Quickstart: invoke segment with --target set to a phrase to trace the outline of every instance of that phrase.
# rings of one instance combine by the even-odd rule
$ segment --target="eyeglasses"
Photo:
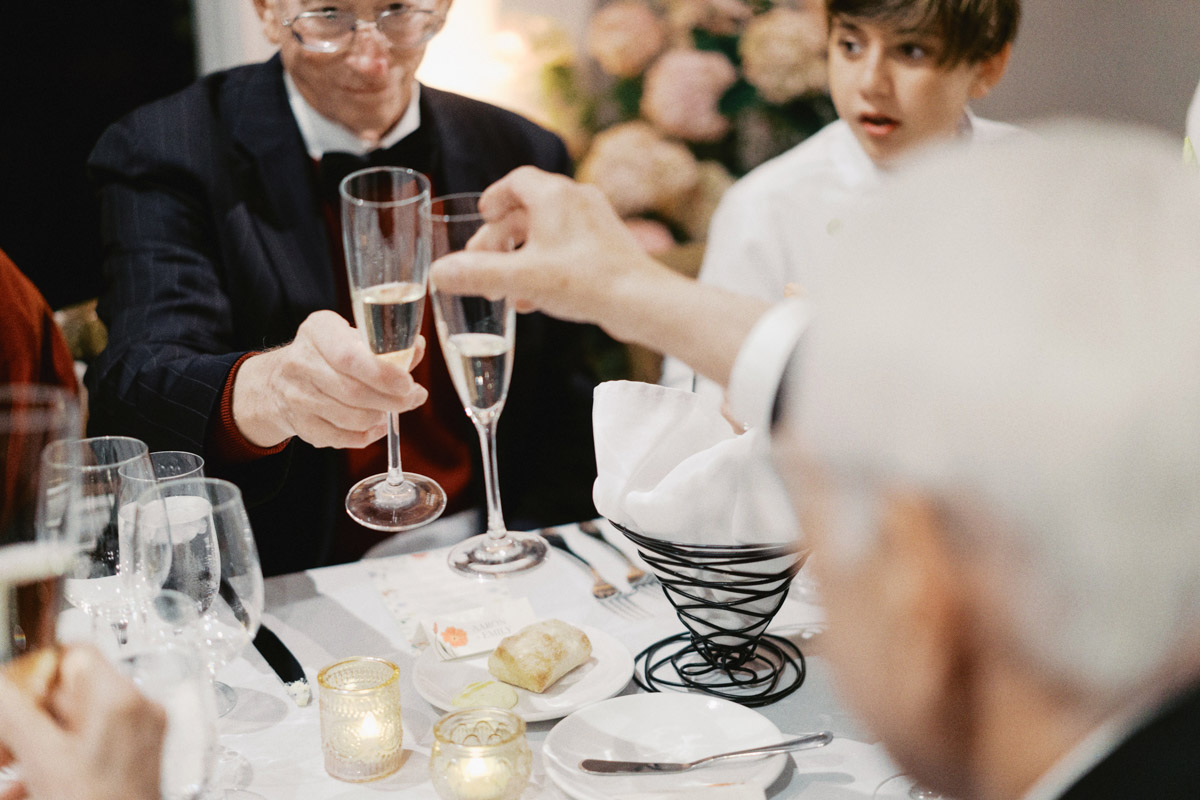
[[[356,13],[348,10],[330,9],[303,12],[283,22],[304,49],[315,52],[334,53],[349,47],[359,26],[372,25],[388,39],[392,46],[398,49],[414,49],[426,43],[440,30],[445,18],[444,13],[431,9],[424,9],[396,3],[377,13],[374,21],[358,19]]]

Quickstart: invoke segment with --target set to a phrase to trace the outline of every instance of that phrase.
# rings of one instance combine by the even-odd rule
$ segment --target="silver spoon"
[[[761,756],[825,746],[833,740],[832,732],[825,731],[792,738],[776,744],[708,756],[688,762],[644,762],[596,759],[584,759],[579,764],[579,768],[585,772],[595,774],[610,774],[677,773],[720,760],[736,758]]]

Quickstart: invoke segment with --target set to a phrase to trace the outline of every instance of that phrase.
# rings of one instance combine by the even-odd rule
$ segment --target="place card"
[[[493,650],[503,638],[536,621],[536,616],[527,598],[517,598],[464,611],[450,612],[422,618],[416,635],[413,640],[415,645],[429,644],[443,661],[476,655]]]
[[[509,600],[511,596],[505,581],[480,581],[466,578],[451,570],[446,563],[447,548],[437,550],[387,558],[363,560],[385,606],[396,620],[405,641],[409,643],[412,654],[417,654],[416,638],[419,634],[419,623],[423,618],[456,615],[460,612]]]

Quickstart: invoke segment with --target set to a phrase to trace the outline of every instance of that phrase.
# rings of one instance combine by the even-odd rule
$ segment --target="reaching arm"
[[[520,311],[538,310],[564,319],[598,324],[617,340],[639,344],[678,358],[724,386],[743,339],[770,304],[698,283],[677,274],[644,253],[597,189],[529,167],[517,169],[487,190],[480,205],[487,222],[465,252],[450,255],[435,263],[431,278],[440,290],[514,299]],[[517,251],[503,252],[511,243],[522,244]]]

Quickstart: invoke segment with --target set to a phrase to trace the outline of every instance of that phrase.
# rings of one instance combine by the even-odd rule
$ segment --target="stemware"
[[[80,420],[78,404],[73,395],[57,387],[24,385],[0,385],[0,613],[0,665],[36,652],[54,643],[60,599],[61,577],[72,564],[78,545],[79,527],[68,510],[77,508],[70,495],[77,487],[66,483],[50,492],[44,491],[45,483],[40,466],[43,452],[51,443],[79,435]]]
[[[161,791],[164,800],[196,800],[204,795],[212,775],[217,744],[216,719],[213,697],[206,670],[195,650],[170,639],[158,640],[147,638],[143,646],[122,657],[117,663],[118,669],[132,680],[146,696],[162,705],[167,714],[167,726],[161,761]],[[190,599],[182,598],[190,606]]]
[[[340,185],[344,249],[355,321],[372,353],[408,369],[412,360],[424,310],[430,259],[428,218],[419,213],[428,208],[430,183],[423,175],[412,170],[392,167],[377,167],[350,173]],[[434,521],[445,509],[446,495],[441,486],[431,478],[401,469],[398,414],[389,412],[387,437],[388,471],[364,479],[351,488],[346,498],[346,509],[351,518],[372,530],[403,531]]]
[[[547,541],[535,533],[507,531],[503,516],[497,472],[496,429],[506,399],[513,365],[516,327],[515,308],[504,299],[497,300],[439,292],[435,286],[432,293],[437,333],[453,384],[466,412],[477,429],[482,453],[488,514],[486,533],[471,537],[455,546],[449,554],[449,564],[460,572],[480,576],[495,576],[529,569],[545,561]],[[479,194],[467,193],[435,198],[429,210],[434,259],[461,249],[484,222],[477,208]]]
[[[136,493],[153,474],[146,443],[129,437],[110,436],[76,440],[63,440],[50,444],[43,453],[43,491],[48,509],[55,501],[50,499],[65,492],[75,501],[59,507],[77,528],[82,551],[65,578],[64,593],[69,602],[91,616],[98,644],[110,641],[100,633],[105,625],[112,627],[118,646],[127,643],[129,624],[137,617],[139,610],[160,589],[170,564],[171,548],[169,539],[146,537],[138,533],[133,524],[136,511]],[[62,524],[52,519],[47,524]]]
[[[264,602],[263,579],[258,554],[239,488],[227,481],[209,478],[177,478],[164,480],[145,490],[137,501],[136,529],[145,539],[170,541],[174,544],[170,570],[166,580],[166,587],[190,597],[199,612],[187,635],[197,642],[217,692],[218,714],[228,713],[237,701],[233,689],[214,680],[217,670],[235,657],[252,639],[260,625]]]

